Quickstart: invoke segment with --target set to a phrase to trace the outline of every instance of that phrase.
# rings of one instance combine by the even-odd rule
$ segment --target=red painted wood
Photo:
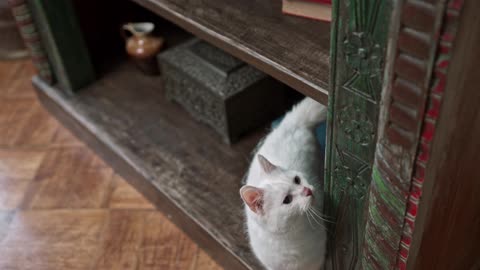
[[[419,146],[415,162],[416,164],[407,206],[407,214],[405,218],[404,227],[397,264],[397,269],[406,269],[406,264],[408,257],[412,234],[415,227],[415,221],[418,211],[418,204],[422,194],[422,190],[425,174],[425,167],[430,158],[431,144],[435,134],[435,125],[440,111],[442,98],[446,84],[446,73],[448,69],[452,43],[455,38],[456,28],[451,26],[455,21],[456,16],[448,15],[442,27],[443,31],[440,35],[437,58],[435,63],[431,89],[429,89],[429,99],[422,125],[421,142]],[[454,0],[450,0],[445,14],[457,14],[462,6],[462,1]]]

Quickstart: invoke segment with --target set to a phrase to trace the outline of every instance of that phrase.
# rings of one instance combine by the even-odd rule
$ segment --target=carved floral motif
[[[355,172],[350,170],[350,168],[344,165],[340,164],[335,168],[335,172],[337,179],[342,179],[342,188],[343,192],[349,192],[356,199],[361,199],[365,197],[367,188],[365,184],[362,180],[360,176]]]
[[[354,142],[363,146],[368,146],[373,141],[375,134],[374,124],[372,122],[364,112],[359,108],[352,105],[348,105],[342,109],[338,114],[338,122],[347,138]]]
[[[373,76],[378,74],[382,69],[383,50],[379,44],[374,42],[372,38],[368,33],[362,32],[352,32],[346,38],[343,43],[346,60],[347,64],[353,69],[360,74],[363,75]]]
[[[326,183],[328,185],[331,201],[327,201],[327,207],[329,214],[337,219],[331,229],[334,233],[330,252],[332,259],[330,267],[334,269],[349,269],[353,270],[359,268],[359,253],[364,244],[363,239],[365,219],[364,212],[358,211],[366,202],[368,191],[370,186],[373,158],[383,78],[383,68],[390,21],[394,0],[347,0],[337,2],[337,9],[338,18],[334,26],[334,59],[333,84],[329,100],[332,104],[330,126],[332,133],[328,146],[331,151],[327,159],[328,169]]]

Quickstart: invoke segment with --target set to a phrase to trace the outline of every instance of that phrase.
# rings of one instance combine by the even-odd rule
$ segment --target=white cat
[[[326,250],[326,233],[320,212],[322,208],[323,198],[322,190],[324,159],[313,130],[318,124],[326,119],[326,107],[309,98],[305,98],[288,113],[282,121],[265,139],[255,156],[250,167],[247,178],[247,184],[240,189],[241,196],[245,203],[245,207],[250,244],[255,254],[267,269],[274,270],[319,270],[323,266]]]

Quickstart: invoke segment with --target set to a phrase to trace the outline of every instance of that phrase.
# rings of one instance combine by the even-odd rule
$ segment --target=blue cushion
[[[315,129],[317,139],[322,148],[322,150],[324,150],[326,146],[326,126],[327,128],[326,122],[321,122],[317,128]],[[272,125],[272,129],[279,125],[279,124],[283,118],[284,117],[277,119],[276,120],[272,122],[271,127]]]

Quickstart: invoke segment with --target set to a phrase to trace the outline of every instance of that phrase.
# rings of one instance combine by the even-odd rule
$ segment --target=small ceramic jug
[[[155,27],[153,23],[147,22],[142,22],[138,23],[128,23],[123,25],[121,30],[122,34],[126,41],[125,49],[130,57],[145,74],[154,75],[159,73],[158,62],[157,64],[156,56],[160,51],[164,43],[164,38],[153,36],[152,33]]]

